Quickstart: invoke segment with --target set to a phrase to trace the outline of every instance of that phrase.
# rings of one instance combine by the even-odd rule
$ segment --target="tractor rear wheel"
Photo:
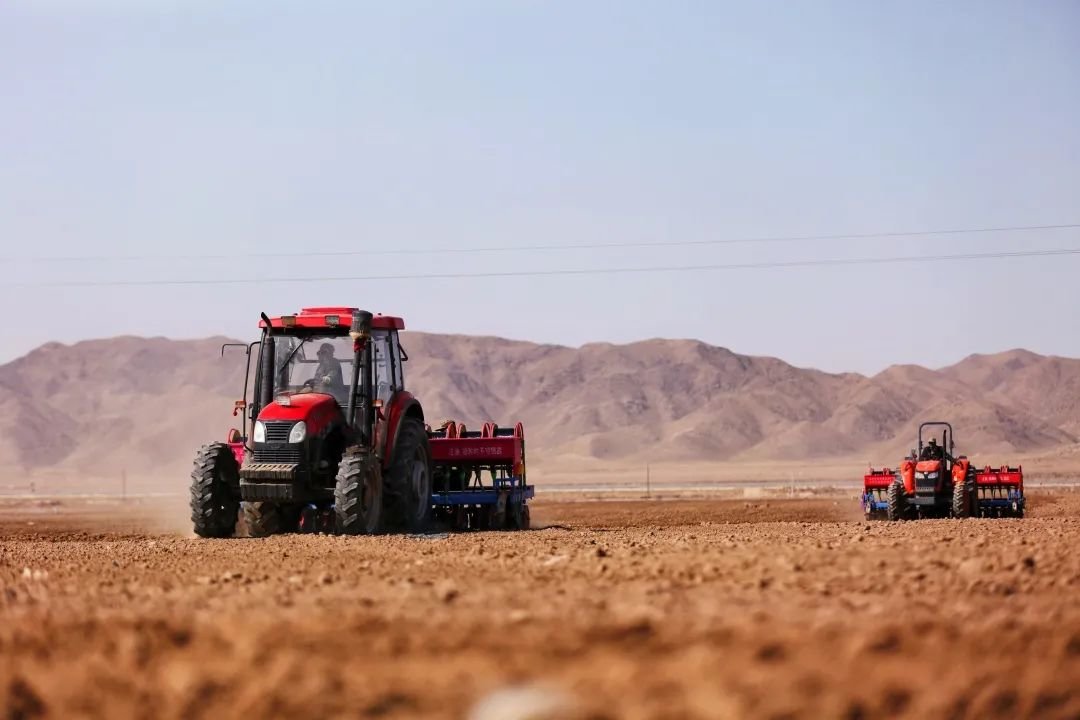
[[[203,446],[198,452],[194,461],[190,491],[191,518],[196,535],[206,538],[218,538],[231,537],[235,532],[240,504],[235,490],[239,484],[239,466],[231,449],[224,443],[217,442]]]
[[[888,495],[887,519],[891,521],[896,521],[905,519],[908,513],[908,504],[905,489],[902,483],[894,482],[889,486]]]
[[[275,534],[296,532],[299,521],[299,510],[296,506],[260,501],[258,502],[243,502],[241,506],[243,526],[250,537],[267,537]]]
[[[433,509],[431,498],[432,491],[431,456],[427,434],[422,423],[414,418],[404,418],[401,422],[389,469],[384,479],[384,494],[386,519],[388,527],[413,532],[420,532],[426,529],[431,521]]]
[[[383,481],[377,458],[357,447],[353,447],[346,450],[338,468],[334,495],[335,529],[337,533],[350,535],[373,534],[380,532],[382,528],[383,496]]]

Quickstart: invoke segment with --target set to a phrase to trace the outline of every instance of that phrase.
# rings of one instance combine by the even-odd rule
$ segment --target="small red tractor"
[[[424,532],[436,519],[458,529],[527,529],[534,488],[526,484],[522,425],[505,430],[489,422],[477,433],[451,421],[432,432],[418,399],[405,389],[403,363],[409,359],[398,337],[404,320],[349,307],[315,307],[275,318],[261,315],[261,339],[244,347],[248,360],[243,399],[236,402],[233,414],[244,417],[243,430],[231,429],[226,441],[204,445],[195,457],[191,488],[192,522],[200,537],[230,537],[240,528],[255,537],[284,532],[335,532],[343,534],[371,534],[387,531]],[[249,382],[253,355],[257,357],[253,383]],[[491,483],[484,485],[483,473],[490,473]]]
[[[946,422],[935,421],[920,424],[918,434],[918,448],[902,461],[899,470],[871,468],[864,478],[863,508],[867,519],[886,517],[890,521],[930,517],[1023,517],[1025,508],[1022,468],[1005,466],[996,469],[988,466],[980,470],[973,466],[966,456],[956,456],[952,425]],[[931,433],[924,445],[924,432],[931,428],[942,428],[941,445]]]

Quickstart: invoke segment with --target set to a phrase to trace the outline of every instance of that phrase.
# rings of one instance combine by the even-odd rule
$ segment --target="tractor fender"
[[[226,442],[233,454],[237,462],[238,466],[242,466],[245,460],[245,439],[240,430],[233,428],[228,431]]]
[[[419,420],[422,424],[425,420],[420,402],[410,392],[402,391],[395,394],[391,401],[389,409],[385,412],[384,437],[381,447],[383,449],[382,460],[384,468],[388,467],[393,457],[399,435],[399,430],[403,420],[410,417]]]
[[[906,460],[902,463],[900,474],[902,478],[905,490],[908,495],[913,495],[915,492],[915,475],[916,463],[910,460]]]
[[[952,470],[952,480],[954,485],[956,484],[965,482],[969,473],[970,461],[965,458],[960,458],[953,463]]]

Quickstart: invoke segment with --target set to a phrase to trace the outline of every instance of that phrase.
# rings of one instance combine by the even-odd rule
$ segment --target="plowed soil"
[[[310,535],[210,541],[189,537],[181,511],[142,505],[0,504],[0,705],[7,718],[364,718],[571,718],[749,717],[776,718],[1078,718],[1080,711],[1080,492],[1033,494],[1028,519],[862,522],[854,498],[535,503],[532,532],[350,538]]]

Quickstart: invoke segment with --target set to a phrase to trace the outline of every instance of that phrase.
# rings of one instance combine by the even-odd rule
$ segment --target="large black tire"
[[[952,497],[951,509],[953,518],[965,518],[970,516],[970,506],[969,487],[966,481],[954,483]]]
[[[390,465],[384,479],[384,513],[387,526],[392,529],[413,532],[423,532],[430,525],[433,509],[431,501],[432,489],[431,456],[427,433],[422,423],[415,418],[405,418],[401,421]]]
[[[378,461],[374,456],[356,447],[346,449],[339,466],[335,486],[335,529],[337,533],[350,535],[375,534],[381,532],[383,524],[384,488]]]
[[[886,516],[889,521],[898,521],[906,518],[908,514],[908,505],[906,493],[903,484],[899,482],[894,482],[889,486],[888,493],[888,504]]]
[[[196,535],[206,538],[222,538],[234,535],[238,518],[239,508],[238,488],[239,484],[239,466],[231,449],[224,443],[217,442],[202,446],[195,457],[190,492],[191,517]]]
[[[282,533],[295,532],[298,526],[299,516],[299,509],[292,505],[261,501],[256,502],[243,502],[241,506],[241,523],[247,535],[251,537],[265,537]]]
[[[512,529],[519,530],[529,530],[531,526],[531,513],[528,505],[522,502],[515,510],[512,514],[510,520]]]

